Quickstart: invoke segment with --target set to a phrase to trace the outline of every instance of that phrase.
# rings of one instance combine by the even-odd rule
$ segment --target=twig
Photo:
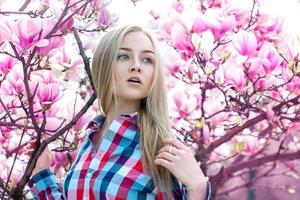
[[[30,4],[31,0],[26,0],[23,4],[19,9],[18,11],[20,11],[20,12],[25,10],[28,5]]]
[[[226,174],[227,177],[235,172],[245,168],[252,168],[257,167],[269,162],[274,162],[280,160],[291,160],[300,158],[300,151],[296,151],[296,152],[281,154],[276,153],[259,158],[242,162],[238,163],[227,168],[223,170],[223,174]]]
[[[78,34],[78,33],[77,29],[73,28],[74,35],[79,49],[79,51],[84,63],[84,67],[90,81],[90,83],[94,92],[95,90],[96,92],[95,88],[92,78],[92,74],[91,74],[89,58],[86,55],[83,49],[82,41],[81,40]]]
[[[201,150],[198,154],[198,156],[202,157],[210,153],[216,148],[224,143],[228,141],[234,136],[246,128],[253,126],[255,124],[256,124],[261,121],[267,119],[266,113],[263,113],[245,122],[242,126],[238,126],[232,129],[226,134],[213,142],[206,148],[208,149]],[[287,101],[284,101],[279,104],[273,108],[273,110],[275,113],[279,111],[284,105],[289,105],[289,103],[295,105],[300,103],[299,99],[300,97],[300,95],[299,95],[294,98]]]
[[[11,176],[13,169],[18,155],[18,151],[19,152],[23,137],[26,131],[26,128],[24,128],[19,142],[17,151],[14,157],[14,158],[9,174],[7,178],[7,180],[5,185],[4,190],[6,190]],[[3,192],[1,200],[2,199],[4,199],[5,193],[6,192]],[[10,197],[12,193],[10,193],[9,197]]]
[[[18,183],[17,187],[20,191],[20,188],[24,188],[24,187],[28,181],[33,170],[35,166],[36,162],[38,158],[44,150],[48,144],[52,142],[57,138],[63,134],[74,125],[77,121],[89,108],[93,103],[96,98],[96,94],[94,92],[93,94],[85,105],[76,115],[72,120],[56,133],[47,139],[43,142],[41,144],[39,147],[40,148],[35,149],[33,153],[32,152],[33,157],[31,157],[26,168],[23,176],[20,182]]]

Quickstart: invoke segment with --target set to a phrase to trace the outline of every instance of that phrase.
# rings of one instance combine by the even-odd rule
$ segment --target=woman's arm
[[[204,199],[207,200],[209,200],[211,197],[211,186],[210,182],[205,180],[205,182],[199,184],[198,186],[187,188],[185,189],[188,191],[188,195],[189,199],[199,199],[199,195],[203,194],[207,194],[206,195]],[[203,196],[201,197],[203,198]]]
[[[185,185],[188,192],[188,196],[190,200],[206,200],[210,198],[210,190],[211,192],[210,184],[207,177],[205,177],[195,158],[191,149],[177,139],[173,138],[169,138],[164,141],[166,145],[159,151],[155,161],[155,163],[162,166],[167,168],[181,183]]]
[[[29,187],[31,191],[31,192],[35,199],[50,199],[59,200],[64,199],[63,196],[61,184],[58,181],[55,175],[50,171],[50,167],[52,162],[52,154],[48,148],[46,148],[40,156],[37,161],[35,168],[32,173],[32,177],[29,182]],[[24,154],[30,155],[32,154],[33,148],[34,143],[32,141],[27,148],[27,150]]]
[[[62,200],[64,199],[61,185],[58,181],[56,177],[50,170],[51,169],[45,169],[43,170],[38,172],[30,179],[29,183],[29,187],[31,191],[31,192],[35,199],[56,200]]]

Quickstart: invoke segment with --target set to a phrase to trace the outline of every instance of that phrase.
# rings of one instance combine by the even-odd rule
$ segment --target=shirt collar
[[[117,117],[120,118],[125,118],[131,122],[132,123],[136,125],[138,125],[138,112],[132,112],[134,113],[126,114],[121,114]]]
[[[121,114],[117,116],[114,120],[118,120],[117,121],[126,119],[127,120],[131,122],[132,124],[137,125],[138,125],[138,112],[132,112],[134,113],[125,114]],[[88,126],[88,127],[95,126],[99,129],[104,121],[105,119],[105,117],[101,114],[102,115],[98,115],[96,118],[95,117],[92,121]]]

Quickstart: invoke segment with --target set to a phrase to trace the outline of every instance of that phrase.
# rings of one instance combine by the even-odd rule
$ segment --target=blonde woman
[[[129,25],[120,27],[109,32],[101,39],[94,54],[92,62],[92,73],[99,104],[99,108],[102,114],[91,121],[87,128],[85,138],[80,148],[76,159],[61,185],[49,168],[51,164],[51,154],[49,150],[44,151],[37,163],[29,184],[31,190],[35,198],[44,199],[118,199],[140,200],[147,199],[182,199],[199,200],[210,199],[210,184],[198,165],[191,150],[177,139],[170,137],[170,126],[168,114],[166,94],[161,63],[156,41],[149,32],[138,26]]]

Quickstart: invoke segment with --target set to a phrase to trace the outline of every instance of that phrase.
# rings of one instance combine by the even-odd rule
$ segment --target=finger
[[[35,147],[35,141],[31,140],[32,141],[28,141],[27,145],[25,147],[29,149],[31,149]]]
[[[163,147],[157,152],[159,153],[166,152],[170,152],[170,145],[167,145]],[[180,150],[173,146],[172,150],[172,154],[174,155],[178,155],[180,152]]]
[[[176,156],[173,156],[175,155],[168,153],[170,152],[163,152],[159,154],[155,157],[158,159],[163,159],[167,160],[171,162],[175,160],[176,160]]]
[[[157,160],[156,158],[154,162],[158,165],[162,166],[170,170],[174,165],[173,163],[169,161],[164,159],[158,158]]]
[[[24,153],[26,155],[31,156],[31,155],[33,151],[34,150],[25,150]]]
[[[186,145],[177,139],[175,138],[168,138],[164,140],[164,143],[167,144],[175,146],[176,148],[180,150],[181,149],[185,149],[186,147]]]

